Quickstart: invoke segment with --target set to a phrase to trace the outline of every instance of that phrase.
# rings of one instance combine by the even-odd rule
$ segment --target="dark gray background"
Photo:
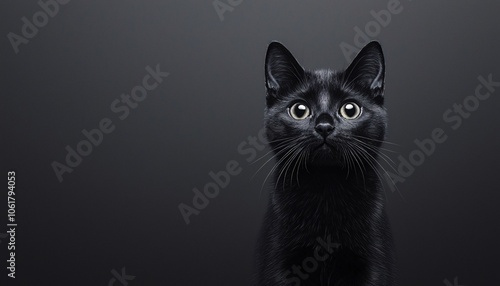
[[[40,8],[36,1],[9,1],[1,1],[1,71],[2,177],[12,168],[17,172],[17,278],[12,285],[107,285],[112,277],[110,270],[125,267],[127,274],[137,276],[128,285],[251,285],[253,250],[267,199],[265,190],[260,194],[261,185],[270,168],[265,168],[252,177],[265,160],[251,164],[237,150],[238,145],[261,129],[264,104],[263,68],[265,51],[270,40],[278,40],[285,44],[306,68],[343,68],[348,64],[339,47],[341,42],[353,43],[355,26],[362,27],[373,19],[369,11],[385,9],[389,1],[244,1],[220,20],[211,1],[73,1],[61,7],[58,14],[15,54],[6,35],[10,32],[21,34],[21,17],[31,18]],[[398,251],[399,285],[442,285],[458,276],[459,285],[492,285],[498,282],[498,260],[500,256],[499,193],[498,180],[500,139],[498,129],[499,89],[455,131],[441,119],[444,111],[473,93],[480,75],[493,74],[493,79],[500,80],[499,1],[407,1],[401,0],[403,9],[377,37],[384,49],[387,63],[386,96],[390,118],[389,141],[399,144],[390,155],[395,161],[415,149],[414,140],[428,138],[435,127],[443,128],[449,137],[405,182],[398,185],[401,195],[387,190],[387,202]],[[64,162],[66,144],[74,147],[83,137],[80,130],[95,128],[104,116],[112,119],[117,128],[59,184],[50,162]],[[186,225],[178,209],[179,202],[191,204],[194,188],[201,188],[210,181],[209,172],[222,170],[230,159],[238,161],[243,169],[215,199]],[[171,75],[122,122],[109,110],[111,102],[141,82],[146,66],[158,65]],[[6,280],[6,242],[4,238],[0,244],[2,281]],[[5,188],[0,199],[0,221],[7,221]],[[6,226],[2,223],[0,232],[4,234]]]

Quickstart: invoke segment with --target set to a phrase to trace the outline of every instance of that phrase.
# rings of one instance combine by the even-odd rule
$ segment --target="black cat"
[[[365,46],[346,70],[342,72],[327,70],[307,71],[303,69],[289,51],[281,43],[273,42],[268,47],[265,66],[265,75],[267,92],[265,118],[266,133],[277,162],[274,171],[275,178],[257,252],[258,270],[258,285],[335,285],[364,286],[368,285],[387,286],[394,285],[393,262],[394,258],[392,236],[384,207],[384,199],[377,159],[380,154],[379,148],[384,141],[387,119],[387,114],[383,104],[385,65],[381,46],[375,41]]]

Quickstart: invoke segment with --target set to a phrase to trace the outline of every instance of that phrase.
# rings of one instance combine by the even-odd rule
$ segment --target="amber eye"
[[[288,109],[289,115],[293,118],[297,120],[302,120],[307,118],[310,114],[310,110],[308,106],[301,102],[297,102],[290,107]]]
[[[361,107],[355,103],[353,102],[347,102],[349,103],[345,103],[340,109],[340,114],[343,118],[351,120],[357,118],[361,113]]]

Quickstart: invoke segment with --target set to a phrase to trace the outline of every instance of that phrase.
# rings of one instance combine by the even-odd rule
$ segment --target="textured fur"
[[[269,45],[266,57],[265,75],[267,88],[265,119],[266,133],[276,161],[269,205],[263,224],[257,255],[258,266],[257,285],[347,285],[351,286],[380,285],[388,286],[393,285],[393,248],[392,237],[384,206],[383,192],[376,160],[380,154],[379,149],[384,140],[387,120],[383,94],[385,69],[383,51],[377,42],[368,43],[345,71],[338,72],[329,70],[305,71],[286,48],[279,43],[274,42]],[[343,105],[352,101],[361,107],[361,114],[355,119],[344,119],[339,111]],[[299,120],[292,118],[290,109],[296,102],[308,106],[311,114],[305,119]],[[331,245],[325,248],[325,242]]]

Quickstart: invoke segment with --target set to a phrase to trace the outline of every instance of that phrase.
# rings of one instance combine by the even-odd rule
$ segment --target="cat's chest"
[[[316,245],[318,240],[330,237],[338,242],[346,240],[353,241],[353,238],[364,237],[370,229],[371,211],[370,204],[367,203],[321,193],[307,193],[304,195],[299,195],[291,196],[284,200],[277,201],[275,207],[275,218],[279,223],[283,235],[287,236],[289,241],[299,243],[310,245]]]

